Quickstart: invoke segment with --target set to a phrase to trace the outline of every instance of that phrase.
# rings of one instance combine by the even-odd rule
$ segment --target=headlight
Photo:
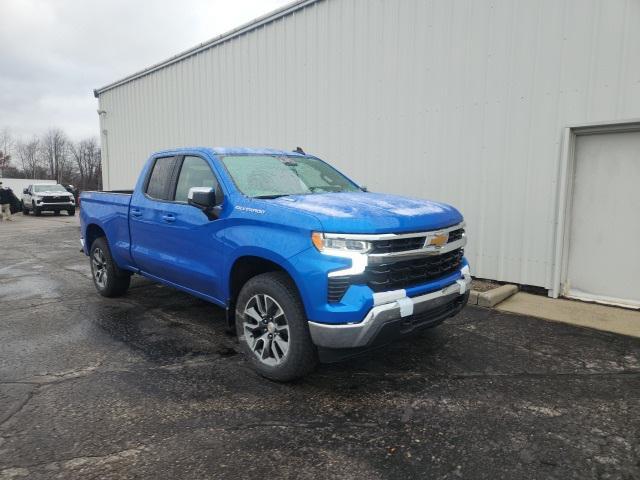
[[[331,234],[330,236],[320,232],[312,232],[312,242],[318,251],[325,253],[340,252],[367,253],[371,248],[371,243],[366,241],[346,238],[342,238],[337,234]]]

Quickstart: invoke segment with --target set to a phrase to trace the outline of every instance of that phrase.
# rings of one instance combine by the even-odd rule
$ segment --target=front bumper
[[[361,322],[348,324],[327,324],[310,321],[309,326],[313,342],[319,347],[334,349],[350,349],[373,346],[381,333],[391,330],[399,336],[421,327],[429,326],[457,313],[467,303],[471,278],[468,267],[462,270],[462,277],[454,283],[439,290],[414,297],[407,297],[404,290],[374,294],[374,305]]]
[[[75,203],[68,202],[64,202],[48,203],[41,202],[36,204],[36,208],[42,211],[53,211],[68,210],[75,209]]]

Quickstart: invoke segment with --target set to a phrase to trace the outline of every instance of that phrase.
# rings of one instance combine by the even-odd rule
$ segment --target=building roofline
[[[324,0],[296,0],[291,3],[255,19],[236,28],[175,55],[167,59],[102,87],[93,90],[94,97],[98,98],[100,94],[163,68],[170,65],[181,61],[196,54],[242,35],[306,7],[312,4],[317,3]]]

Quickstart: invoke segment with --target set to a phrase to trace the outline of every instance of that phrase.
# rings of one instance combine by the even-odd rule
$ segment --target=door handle
[[[163,215],[162,218],[165,222],[171,223],[175,221],[175,216],[171,214],[165,214],[167,215]]]
[[[132,209],[130,213],[131,213],[132,216],[138,217],[142,215],[142,212],[140,210],[136,209]]]

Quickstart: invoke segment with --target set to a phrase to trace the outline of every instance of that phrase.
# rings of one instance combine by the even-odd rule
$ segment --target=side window
[[[180,202],[187,202],[189,189],[193,187],[217,187],[218,183],[215,176],[207,162],[203,158],[192,156],[185,156],[178,179],[175,195],[175,201]]]
[[[171,182],[173,172],[176,162],[176,157],[163,157],[161,158],[157,158],[152,168],[152,171],[147,184],[146,190],[146,194],[154,199],[165,200],[170,200],[169,186]]]

